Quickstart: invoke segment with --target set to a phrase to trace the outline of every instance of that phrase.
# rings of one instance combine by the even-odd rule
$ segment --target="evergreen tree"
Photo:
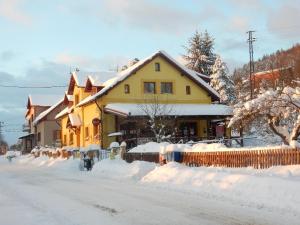
[[[225,62],[223,62],[220,56],[217,56],[214,64],[212,68],[211,82],[210,83],[213,88],[220,94],[221,98],[221,102],[226,103],[228,104],[233,102],[235,99],[234,90],[234,86],[233,82],[229,76],[228,75],[229,70]]]
[[[214,49],[214,39],[209,35],[207,31],[203,33],[199,33],[197,30],[194,35],[190,38],[188,42],[188,46],[184,46],[184,47],[186,51],[186,55],[183,55],[183,57],[187,62],[186,66],[190,69],[209,76],[212,74],[212,66],[214,65],[215,59],[215,55],[213,51]]]

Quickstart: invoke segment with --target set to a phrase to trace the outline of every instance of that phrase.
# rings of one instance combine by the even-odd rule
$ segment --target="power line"
[[[28,86],[12,85],[1,85],[0,83],[0,87],[9,88],[13,88],[28,89],[45,89],[56,88],[60,88],[67,87],[67,85],[60,85],[44,86]]]

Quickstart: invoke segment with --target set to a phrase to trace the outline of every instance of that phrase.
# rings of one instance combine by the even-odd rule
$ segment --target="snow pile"
[[[142,145],[139,145],[128,152],[133,153],[159,153],[164,154],[168,152],[214,152],[223,151],[221,152],[228,151],[250,151],[259,150],[278,149],[287,148],[285,149],[291,148],[291,146],[283,145],[276,146],[254,147],[233,148],[229,148],[224,145],[225,144],[219,143],[213,143],[209,144],[205,143],[199,143],[192,146],[188,144],[171,144],[166,142],[158,143],[154,142],[150,142]]]
[[[107,177],[115,179],[125,179],[132,178],[130,179],[140,180],[140,179],[151,171],[155,169],[156,165],[155,163],[146,162],[142,161],[134,161],[134,162],[130,164],[126,162],[123,160],[116,158],[118,159],[113,160],[107,159],[103,160],[98,163],[95,164],[92,170],[92,174],[96,176]]]
[[[204,167],[192,168],[173,162],[160,167],[157,167],[141,179],[142,184],[148,184],[183,192],[200,193],[207,196],[237,202],[241,204],[249,205],[261,208],[266,207],[271,209],[276,208],[289,211],[298,211],[300,206],[300,202],[296,199],[300,199],[300,195],[299,191],[300,185],[300,166],[289,166],[275,167],[264,170],[257,170],[250,168],[239,169]]]
[[[22,156],[16,159],[16,163],[18,164],[29,165],[33,167],[50,169],[52,170],[56,170],[60,172],[63,171],[67,171],[72,172],[79,171],[79,159],[72,159],[68,160],[64,158],[59,157],[54,159],[55,158],[50,158],[47,156],[41,156],[36,158],[36,157],[29,155],[25,155],[27,156]]]

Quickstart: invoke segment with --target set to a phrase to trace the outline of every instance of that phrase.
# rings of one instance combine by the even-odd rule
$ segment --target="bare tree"
[[[175,124],[173,118],[172,120],[171,115],[173,111],[173,106],[169,104],[165,103],[160,103],[158,96],[153,95],[149,98],[145,98],[143,103],[139,104],[139,108],[143,114],[148,118],[146,126],[148,126],[154,135],[156,140],[158,143],[163,141],[171,137],[172,134],[171,127],[175,128],[174,127]]]

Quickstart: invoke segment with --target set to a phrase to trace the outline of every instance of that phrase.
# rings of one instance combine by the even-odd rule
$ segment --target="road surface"
[[[11,164],[0,162],[0,225],[56,225],[131,224],[137,224],[190,225],[195,224],[207,225],[214,224],[235,225],[300,224],[300,216],[287,212],[283,215],[275,209],[267,209],[242,205],[223,199],[215,199],[208,196],[174,191],[143,184],[130,180],[117,180],[92,176],[87,172],[66,173],[55,170],[32,167],[20,164]]]

